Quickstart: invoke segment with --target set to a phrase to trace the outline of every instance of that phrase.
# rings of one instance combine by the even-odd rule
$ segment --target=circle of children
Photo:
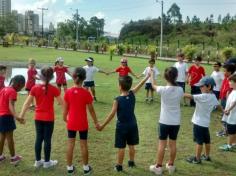
[[[0,163],[7,159],[3,154],[4,143],[7,141],[11,157],[10,164],[17,164],[23,158],[16,154],[14,145],[13,132],[16,128],[15,121],[16,120],[23,124],[25,123],[25,115],[28,109],[33,106],[35,100],[35,126],[36,130],[35,153],[35,167],[49,168],[57,165],[58,161],[50,159],[51,147],[51,142],[54,126],[54,99],[56,99],[63,108],[63,118],[67,125],[68,134],[67,155],[67,173],[73,173],[75,168],[72,162],[77,131],[80,138],[80,144],[84,174],[87,175],[92,172],[92,167],[89,165],[87,139],[88,133],[87,107],[97,130],[100,131],[117,115],[116,129],[115,134],[115,146],[118,150],[117,162],[115,166],[116,171],[122,171],[126,145],[129,145],[129,156],[128,167],[135,167],[135,147],[139,142],[138,128],[134,112],[135,102],[135,95],[146,82],[145,89],[147,90],[146,101],[153,102],[153,94],[155,90],[161,97],[161,109],[159,121],[159,139],[156,162],[155,164],[150,166],[149,170],[157,175],[161,175],[163,171],[163,161],[166,147],[169,146],[170,158],[165,167],[171,175],[176,169],[174,163],[176,156],[176,142],[180,125],[181,113],[180,109],[181,99],[190,99],[190,106],[196,106],[192,119],[194,140],[196,143],[196,150],[194,156],[187,158],[188,163],[200,164],[202,160],[211,161],[210,154],[210,140],[209,125],[211,112],[217,108],[222,111],[223,117],[222,121],[224,126],[224,131],[219,133],[219,135],[228,134],[228,144],[220,147],[223,150],[230,151],[236,144],[236,82],[235,65],[229,61],[223,65],[224,73],[220,71],[222,64],[218,62],[214,64],[214,70],[211,76],[205,76],[204,68],[200,65],[202,58],[197,56],[193,65],[189,68],[185,62],[183,54],[177,54],[177,61],[173,67],[166,68],[164,72],[164,78],[167,83],[164,87],[156,84],[157,75],[159,74],[158,70],[155,66],[155,60],[149,59],[149,65],[142,74],[146,77],[132,89],[132,78],[128,74],[133,76],[139,78],[128,66],[126,57],[121,59],[121,65],[114,71],[109,73],[101,70],[93,65],[94,61],[92,57],[86,58],[87,66],[75,68],[73,73],[69,72],[67,67],[63,65],[63,58],[58,58],[54,67],[43,67],[38,74],[35,67],[36,63],[32,58],[29,62],[28,77],[26,84],[26,89],[29,93],[25,101],[20,114],[16,113],[14,105],[17,98],[17,94],[25,85],[25,78],[20,75],[13,77],[9,86],[5,87],[4,83],[6,68],[5,66],[0,66],[0,84],[1,88],[0,93]],[[97,71],[106,74],[119,72],[119,86],[121,94],[115,98],[111,112],[107,116],[103,124],[99,124],[93,105],[93,100],[96,101],[95,90],[94,76]],[[68,89],[65,76],[66,72],[74,79],[74,86]],[[191,94],[184,93],[186,82],[191,86]],[[49,83],[53,77],[55,71],[57,87]],[[64,101],[60,95],[61,87],[65,90]],[[41,156],[42,143],[44,143],[44,160]],[[41,84],[35,84],[36,79],[41,79]],[[202,156],[203,145],[205,145],[205,151]]]

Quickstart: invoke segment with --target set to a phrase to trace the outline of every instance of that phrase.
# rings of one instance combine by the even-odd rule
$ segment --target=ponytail
[[[83,82],[86,78],[86,70],[85,69],[81,67],[77,67],[77,69],[76,67],[73,73],[73,79],[76,85],[77,83],[77,85]]]
[[[48,86],[49,82],[53,79],[53,69],[50,67],[45,67],[41,69],[41,80],[45,82],[45,86],[46,90],[45,88],[45,93],[46,95],[48,90]]]

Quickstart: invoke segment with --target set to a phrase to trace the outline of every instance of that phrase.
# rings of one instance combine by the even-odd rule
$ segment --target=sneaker
[[[193,164],[201,164],[201,159],[197,160],[195,156],[192,156],[188,158],[187,157],[186,161]]]
[[[43,164],[43,168],[48,168],[56,166],[58,163],[58,161],[56,160],[51,160],[47,162],[44,162]]]
[[[163,170],[162,167],[156,167],[156,165],[151,165],[149,168],[149,170],[157,175],[162,175]]]
[[[134,161],[128,161],[128,167],[132,167],[131,168],[136,166]]]
[[[75,168],[72,164],[72,166],[68,167],[70,166],[67,166],[67,173],[70,174],[74,174],[75,172]]]
[[[44,165],[44,160],[40,159],[42,160],[36,161],[35,160],[34,167],[38,168]]]
[[[147,103],[149,99],[147,98],[145,100]]]
[[[175,172],[176,168],[174,165],[169,165],[167,162],[166,164],[166,169],[168,170],[169,174],[173,174]]]
[[[227,136],[226,135],[226,134],[224,130],[220,130],[222,131],[216,132],[216,136],[221,137]]]
[[[2,155],[0,158],[0,163],[4,162],[6,159],[6,157]]]
[[[231,145],[225,144],[219,147],[219,149],[223,151],[232,151],[233,149]]]
[[[153,98],[149,98],[151,99],[148,101],[153,102],[154,101]]]
[[[212,161],[210,157],[211,156],[206,156],[204,153],[201,157],[201,160],[208,161],[212,162],[210,161]]]
[[[87,176],[85,175],[90,175],[92,172],[92,167],[91,166],[87,166],[90,168],[88,170],[84,170],[84,175]]]
[[[122,172],[123,171],[123,167],[124,166],[120,165],[117,164],[114,168],[114,170],[118,172]]]
[[[10,159],[10,164],[16,165],[22,160],[22,156],[17,155],[13,157]]]

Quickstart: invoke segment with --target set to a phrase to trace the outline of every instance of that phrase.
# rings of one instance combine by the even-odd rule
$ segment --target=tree
[[[190,24],[191,22],[190,17],[189,19],[189,15],[188,17],[187,15],[185,23]]]
[[[13,14],[9,14],[5,16],[1,16],[0,19],[0,36],[3,36],[7,34],[8,33],[15,33],[19,32],[17,30],[17,25],[16,16]]]
[[[218,17],[218,20],[217,20],[220,25],[222,22],[222,16],[220,14]]]
[[[182,23],[182,14],[180,12],[180,7],[175,3],[174,2],[168,11],[167,10],[167,15],[170,16],[171,20],[171,22],[175,24],[180,23]]]
[[[195,15],[194,15],[191,22],[193,25],[199,27],[201,23],[200,18],[199,18]]]

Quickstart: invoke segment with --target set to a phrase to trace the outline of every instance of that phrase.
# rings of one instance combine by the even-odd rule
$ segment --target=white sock
[[[73,170],[73,165],[69,166],[67,166],[67,170]]]
[[[83,170],[84,170],[88,171],[89,169],[89,165],[87,164],[88,165],[83,165]]]

